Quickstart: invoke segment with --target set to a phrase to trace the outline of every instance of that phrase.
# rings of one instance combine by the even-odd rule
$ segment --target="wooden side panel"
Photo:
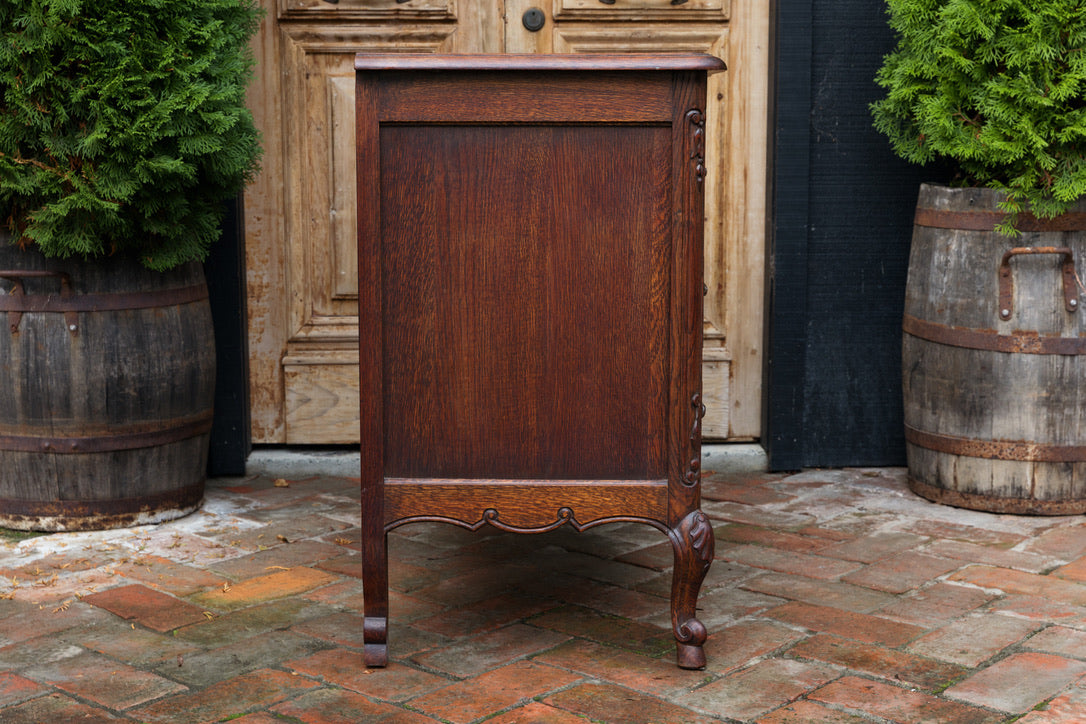
[[[394,477],[665,478],[666,377],[654,341],[666,336],[668,279],[654,263],[666,250],[670,202],[670,129],[665,126],[582,127],[546,126],[393,126],[381,128],[381,153],[384,325],[389,335],[384,349],[386,474]]]
[[[704,224],[703,220],[707,170],[705,137],[706,127],[705,101],[706,85],[704,74],[677,74],[673,85],[672,160],[671,177],[674,181],[672,204],[670,306],[668,359],[670,386],[668,407],[670,440],[668,525],[676,530],[683,518],[700,505],[700,476],[703,408],[701,356],[703,325],[703,281],[704,264],[703,243]]]
[[[453,522],[473,530],[489,525],[508,531],[538,533],[568,524],[578,530],[607,521],[639,521],[666,531],[674,552],[671,617],[679,667],[703,668],[707,630],[696,618],[698,592],[714,556],[712,525],[700,509],[701,351],[703,324],[703,242],[706,163],[705,70],[724,64],[689,55],[690,67],[656,68],[678,56],[645,55],[627,72],[645,86],[646,106],[609,102],[615,86],[638,96],[636,87],[597,81],[599,57],[577,56],[567,68],[495,69],[490,81],[460,56],[415,71],[419,81],[406,84],[403,70],[378,70],[359,59],[359,122],[359,286],[361,345],[364,633],[367,666],[387,664],[387,529],[420,520]],[[667,113],[653,123],[644,122],[658,78],[669,83]],[[403,86],[411,85],[428,106],[401,102]],[[582,118],[600,110],[606,106],[608,123],[582,123]],[[379,92],[374,112],[371,89],[388,85],[394,92]],[[541,88],[554,104],[539,103]]]
[[[439,77],[420,82],[407,75],[393,75],[397,80],[385,84],[381,99],[381,118],[382,122],[501,123],[553,123],[568,122],[589,123],[639,123],[667,121],[670,111],[670,88],[665,76],[644,83],[629,74],[601,71],[590,76],[579,76],[573,81],[564,81],[560,78],[542,77],[536,81],[536,93],[530,98],[523,98],[522,83],[513,75],[494,73],[469,73],[473,84],[465,85],[450,77]]]

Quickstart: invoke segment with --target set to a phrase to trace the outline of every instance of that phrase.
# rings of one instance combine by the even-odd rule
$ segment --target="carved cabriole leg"
[[[677,644],[677,663],[681,668],[692,669],[705,668],[706,660],[703,645],[707,637],[707,629],[696,617],[696,604],[700,588],[714,556],[714,535],[709,519],[701,510],[694,510],[683,519],[676,528],[668,531],[674,552],[674,565],[671,600],[673,630]]]

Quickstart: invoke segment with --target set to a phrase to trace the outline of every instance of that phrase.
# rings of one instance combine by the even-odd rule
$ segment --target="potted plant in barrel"
[[[1081,282],[1086,251],[1086,7],[1079,0],[889,0],[889,18],[899,42],[876,77],[887,96],[873,104],[875,123],[901,157],[917,163],[948,162],[957,170],[953,184],[922,186],[915,217],[904,318],[903,365],[906,437],[911,487],[918,493],[939,502],[998,512],[1053,514],[1086,512],[1086,324]]]
[[[253,0],[0,0],[0,321],[0,526],[54,530],[107,527],[168,519],[196,509],[202,499],[214,388],[214,343],[201,261],[219,234],[225,200],[235,196],[256,171],[260,141],[243,100],[252,65],[248,44],[260,18]]]

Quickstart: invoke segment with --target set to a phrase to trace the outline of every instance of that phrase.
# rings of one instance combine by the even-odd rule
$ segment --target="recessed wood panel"
[[[333,261],[331,285],[333,299],[357,301],[357,255],[355,247],[357,228],[355,203],[356,197],[356,178],[354,137],[355,117],[354,78],[341,76],[329,76],[327,92],[328,125],[330,132],[328,140],[329,153],[326,167],[329,174],[330,202],[328,213],[330,229],[330,244],[329,255]]]
[[[561,80],[562,73],[536,81],[535,93],[525,98],[523,81],[514,74],[488,73],[471,73],[479,81],[471,85],[458,84],[453,77],[432,76],[420,82],[409,74],[392,73],[381,94],[382,121],[401,122],[442,122],[525,123],[560,122],[574,117],[581,123],[650,122],[665,123],[670,121],[671,88],[666,77],[658,75],[648,82],[639,82],[628,73],[613,74],[602,71],[592,76],[579,75],[567,81]]]
[[[686,0],[680,4],[670,0],[624,0],[612,3],[604,3],[599,0],[559,0],[555,13],[558,18],[582,19],[603,17],[612,19],[627,18],[642,20],[646,19],[680,21],[687,19],[704,19],[708,16],[723,19],[727,18],[731,0]]]
[[[391,21],[448,20],[455,19],[454,0],[410,0],[406,3],[402,0],[278,0],[278,13],[282,19],[358,19]]]
[[[669,127],[463,126],[387,126],[381,130],[381,231],[383,242],[385,471],[393,477],[659,478],[666,476],[667,385],[665,372],[668,292],[667,267],[671,196],[671,131]]]

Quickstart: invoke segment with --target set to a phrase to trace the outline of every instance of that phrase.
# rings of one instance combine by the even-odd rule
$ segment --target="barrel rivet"
[[[1000,313],[1001,317],[1005,319],[1010,317],[1011,313],[1009,309],[1003,309]]]

